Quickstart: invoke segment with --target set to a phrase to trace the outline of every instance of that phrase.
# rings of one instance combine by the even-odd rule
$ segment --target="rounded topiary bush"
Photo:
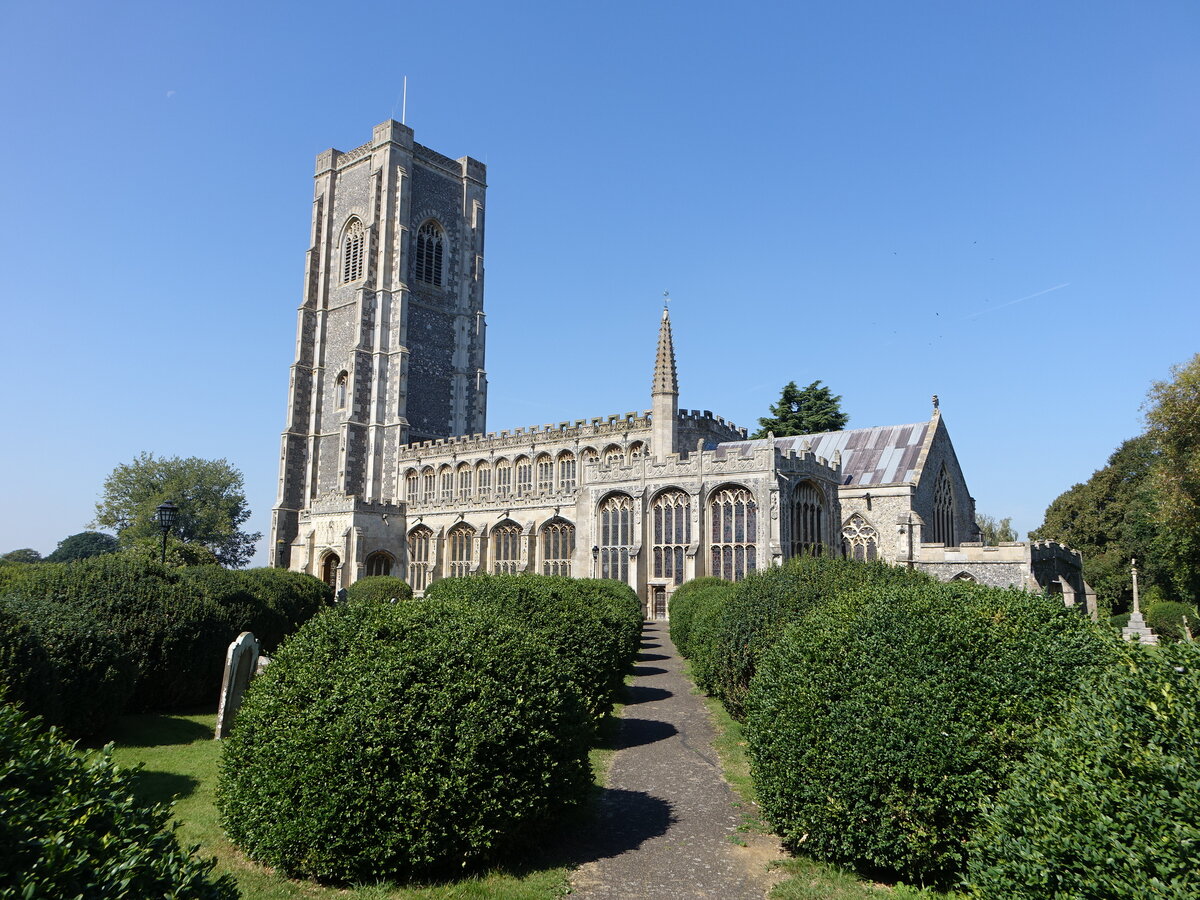
[[[1187,629],[1191,630],[1193,637],[1200,636],[1200,619],[1194,606],[1182,602],[1163,601],[1147,606],[1145,614],[1146,624],[1163,640],[1170,642],[1182,641],[1187,635]]]
[[[627,583],[609,579],[571,579],[580,598],[592,607],[601,618],[618,636],[621,658],[625,661],[621,667],[623,675],[624,666],[635,658],[640,648],[644,621],[642,605],[635,592]]]
[[[1185,642],[1156,648],[1127,644],[1118,663],[1078,694],[1064,721],[1040,735],[1024,763],[1014,772],[1010,784],[985,814],[971,846],[970,882],[983,900],[1029,900],[1052,897],[1123,898],[1192,898],[1200,896],[1200,869],[1197,865],[1200,824],[1200,643]]]
[[[1085,677],[1107,664],[1115,653],[1112,638],[1058,600],[1014,590],[933,584],[916,587],[865,590],[822,605],[791,625],[762,657],[749,694],[747,737],[758,796],[765,813],[789,846],[834,863],[926,884],[953,884],[965,867],[965,846],[983,800],[1001,790],[1039,732]]]
[[[347,597],[351,600],[373,600],[377,602],[406,601],[412,599],[413,593],[411,587],[403,579],[392,576],[369,576],[356,581],[347,588]]]
[[[232,736],[224,743],[217,800],[228,835],[251,857],[293,875],[340,883],[434,876],[485,863],[534,834],[589,791],[588,720],[577,695],[546,650],[507,617],[490,607],[436,602],[385,604],[349,601],[317,616],[286,642],[247,693]]]
[[[97,900],[171,897],[192,900],[234,900],[239,894],[231,877],[212,878],[214,860],[202,861],[180,847],[172,831],[170,807],[142,805],[133,791],[134,771],[117,769],[106,752],[83,756],[24,716],[12,705],[0,704],[0,821],[0,897],[84,897]]]
[[[829,602],[846,593],[870,586],[885,588],[935,583],[927,575],[900,566],[823,556],[805,556],[791,558],[782,566],[751,574],[738,584],[711,625],[711,634],[703,667],[706,677],[705,689],[722,700],[730,716],[744,720],[746,696],[761,655],[772,646],[787,625],[817,606]]]
[[[561,670],[578,692],[590,715],[595,719],[607,713],[622,687],[625,671],[632,658],[627,637],[605,611],[605,595],[595,588],[595,596],[583,597],[578,582],[566,577],[524,574],[520,575],[484,575],[445,579],[435,582],[425,593],[425,598],[473,605],[489,605],[537,638],[549,660]]]
[[[248,586],[249,591],[271,611],[271,622],[279,626],[279,632],[272,632],[264,623],[261,634],[255,631],[266,652],[273,652],[282,641],[319,612],[333,605],[334,595],[332,587],[313,575],[279,568],[260,567],[238,571],[239,578]]]
[[[686,582],[674,591],[671,597],[669,607],[669,632],[671,639],[679,653],[686,658],[690,656],[688,642],[695,615],[701,603],[700,595],[708,591],[717,591],[724,592],[732,589],[733,583],[711,576],[703,576]]]

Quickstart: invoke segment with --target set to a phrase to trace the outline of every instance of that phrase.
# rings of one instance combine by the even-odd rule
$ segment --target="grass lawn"
[[[869,882],[839,868],[802,857],[793,857],[778,865],[789,876],[774,888],[770,894],[771,900],[900,900],[929,900],[963,897],[957,893],[943,894],[900,885],[892,886]],[[745,803],[742,829],[770,832],[770,827],[758,817],[756,801],[742,724],[731,718],[719,700],[705,696],[705,701],[717,726],[717,737],[714,742],[726,779]]]
[[[545,900],[567,894],[569,871],[561,866],[515,868],[510,871],[497,871],[449,883],[424,886],[371,885],[347,889],[322,887],[311,882],[290,880],[248,860],[226,839],[220,827],[214,797],[221,743],[213,740],[215,713],[191,715],[140,715],[123,717],[111,738],[115,743],[114,758],[122,766],[144,765],[137,787],[146,800],[176,802],[175,817],[181,824],[177,834],[184,846],[199,844],[201,856],[218,858],[217,873],[233,873],[246,900],[274,900],[278,898],[338,898],[344,900],[378,900],[388,898],[443,900],[450,898],[500,898],[504,900]],[[601,776],[614,752],[606,748],[616,730],[611,719],[603,724],[601,747],[592,752],[593,771]]]

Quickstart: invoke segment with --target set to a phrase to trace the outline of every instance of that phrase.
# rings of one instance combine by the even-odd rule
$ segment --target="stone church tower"
[[[390,120],[374,128],[371,142],[346,153],[331,149],[317,156],[311,238],[302,300],[298,315],[296,357],[291,371],[286,429],[282,436],[278,498],[271,523],[274,565],[310,568],[316,544],[342,551],[322,556],[324,566],[338,567],[339,582],[348,583],[365,574],[359,552],[365,538],[403,558],[404,516],[396,480],[398,449],[410,443],[484,431],[486,410],[483,293],[485,166],[468,156],[454,161],[414,142],[412,129]]]

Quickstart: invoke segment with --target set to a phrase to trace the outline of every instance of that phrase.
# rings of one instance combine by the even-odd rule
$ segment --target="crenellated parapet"
[[[644,440],[648,436],[651,426],[649,411],[627,413],[516,429],[444,438],[408,444],[399,449],[398,459],[402,462],[433,462],[454,457],[461,459],[474,455],[493,456],[510,451],[543,452],[555,447],[592,446],[598,443],[619,443],[624,438],[636,435]]]

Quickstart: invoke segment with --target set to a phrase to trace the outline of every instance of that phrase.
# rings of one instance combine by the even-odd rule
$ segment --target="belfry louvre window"
[[[561,519],[554,519],[545,525],[542,531],[543,551],[543,575],[553,575],[570,576],[572,559],[575,547],[575,529],[573,525]]]
[[[932,532],[931,542],[942,542],[948,547],[957,545],[954,526],[954,502],[953,489],[946,469],[943,465],[940,471],[934,492]]]
[[[600,526],[599,558],[600,568],[599,577],[627,582],[629,578],[629,557],[632,541],[633,500],[627,495],[612,495],[604,500],[599,508]]]
[[[439,287],[443,285],[443,260],[444,232],[435,221],[429,220],[418,229],[415,263],[415,279]]]
[[[804,482],[796,486],[793,498],[792,515],[792,539],[791,556],[810,555],[820,554],[824,548],[823,520],[824,516],[823,496],[818,488],[809,482]]]
[[[449,574],[452,578],[470,575],[473,559],[474,529],[465,525],[459,525],[450,530],[448,537],[449,547]]]
[[[365,230],[361,220],[353,217],[347,224],[343,232],[342,249],[342,283],[349,283],[361,279],[364,274],[365,242]]]
[[[847,521],[843,527],[842,532],[843,552],[846,557],[862,561],[875,561],[878,557],[878,534],[876,530],[861,514],[855,513]]]
[[[507,522],[492,528],[493,574],[514,574],[519,571],[520,555],[521,527],[515,523]]]
[[[690,496],[682,491],[668,491],[661,494],[655,499],[651,510],[653,534],[653,578],[666,578],[676,585],[683,583],[685,550],[691,542],[691,527]]]
[[[408,537],[409,563],[409,583],[414,591],[424,591],[430,584],[430,554],[432,531],[423,525],[411,530]]]
[[[715,493],[709,503],[709,515],[711,526],[710,556],[711,560],[710,574],[731,581],[740,581],[749,573],[757,570],[757,506],[750,492],[743,488],[722,488]]]

